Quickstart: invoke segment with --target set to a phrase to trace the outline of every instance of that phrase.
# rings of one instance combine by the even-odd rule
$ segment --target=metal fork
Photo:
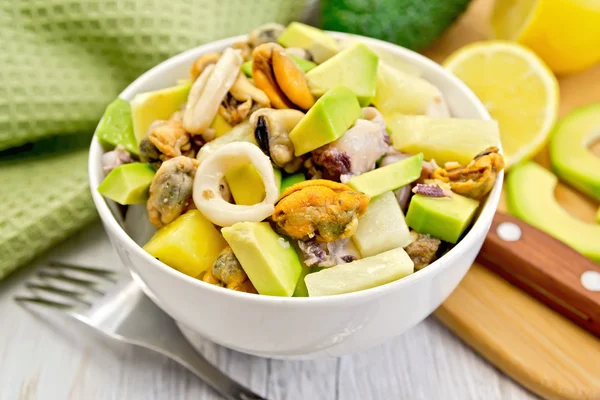
[[[172,318],[152,302],[142,291],[129,273],[91,267],[86,267],[50,261],[49,266],[38,271],[34,279],[25,284],[31,294],[27,296],[17,296],[14,300],[22,304],[35,304],[54,309],[58,309],[74,319],[98,331],[115,340],[139,346],[162,354],[174,360],[188,369],[228,400],[266,400],[223,373],[195,350],[185,338]]]

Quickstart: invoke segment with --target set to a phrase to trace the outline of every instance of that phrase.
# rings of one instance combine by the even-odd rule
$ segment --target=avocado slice
[[[106,176],[97,189],[100,194],[122,205],[139,204],[145,203],[148,198],[148,191],[155,174],[154,170],[149,164],[141,163],[130,163],[123,164],[115,168]]]
[[[347,184],[354,189],[373,197],[380,195],[388,191],[392,191],[415,181],[420,177],[422,169],[423,154],[419,153],[410,157],[351,178]]]
[[[199,210],[190,210],[180,216],[174,221],[158,230],[143,248],[154,257],[173,268],[187,275],[195,277],[212,266],[217,256],[226,246],[226,242],[213,224],[204,217]]]
[[[600,157],[596,156],[588,147],[600,138],[600,103],[577,108],[561,119],[553,130],[550,141],[550,153],[553,170],[560,178],[576,188],[600,201]]]
[[[298,183],[305,181],[306,179],[305,175],[302,173],[295,173],[297,174],[290,175],[283,178],[281,183],[280,192],[281,193],[288,188]]]
[[[457,243],[463,233],[470,224],[480,203],[476,200],[472,199],[454,193],[450,198],[444,197],[433,197],[416,194],[411,198],[406,218],[406,222],[411,228],[417,232],[430,235],[450,243]]]
[[[384,115],[387,126],[391,129],[392,146],[400,151],[413,154],[422,152],[427,160],[434,159],[440,165],[453,161],[466,165],[478,154],[490,146],[499,146],[500,140],[498,123],[493,120],[485,120],[404,115],[399,114]]]
[[[296,252],[288,240],[274,232],[268,222],[240,222],[228,227],[222,228],[221,232],[233,251],[247,275],[259,294],[264,295],[291,297],[295,289],[302,269],[302,264]]]
[[[95,133],[103,147],[113,148],[119,145],[123,146],[127,151],[135,155],[139,155],[139,148],[133,130],[133,124],[131,108],[130,104],[121,98],[117,98],[108,105],[99,123]]]
[[[414,264],[403,248],[398,248],[370,257],[324,269],[318,272],[309,274],[304,278],[310,297],[332,295],[355,292],[383,285],[414,273]]]
[[[356,96],[350,89],[342,86],[338,86],[330,90],[317,100],[315,104],[310,108],[306,114],[292,130],[289,135],[295,149],[295,155],[299,156],[334,141],[343,135],[354,123],[357,119],[361,117],[361,108]]]
[[[359,218],[357,230],[352,237],[354,243],[363,257],[369,257],[396,248],[405,247],[412,242],[412,238],[405,220],[404,215],[393,192],[388,191],[371,199],[368,206],[366,213]]]
[[[266,194],[264,184],[260,175],[252,164],[248,163],[232,168],[224,175],[230,190],[236,204],[241,205],[251,205],[259,203],[263,200]],[[281,171],[274,167],[273,169],[277,188],[279,189],[281,185]]]
[[[131,107],[133,122],[133,129],[138,144],[145,135],[150,124],[157,120],[166,120],[170,118],[173,113],[181,109],[186,102],[191,85],[191,81],[183,81],[183,83],[175,86],[159,90],[142,93],[136,95],[131,102]]]
[[[313,95],[317,97],[321,96],[331,88],[342,85],[353,91],[357,97],[361,106],[364,107],[368,106],[375,95],[378,65],[379,57],[363,43],[357,43],[346,49],[340,52],[328,60],[316,67],[306,74],[306,79]]]
[[[285,47],[297,47],[305,49],[309,51],[314,59],[318,64],[322,63],[333,56],[339,51],[339,47],[335,39],[322,30],[299,22],[291,22],[283,33],[278,38],[278,43]]]
[[[600,262],[600,225],[586,223],[570,215],[556,200],[554,194],[555,188],[558,181],[557,177],[549,171],[534,162],[528,162],[514,167],[507,176],[506,184],[508,207],[511,214],[517,217],[560,240],[596,262]]]
[[[289,56],[304,73],[308,72],[318,65],[311,61],[290,54]],[[252,59],[242,64],[241,68],[245,75],[250,78],[252,77]]]

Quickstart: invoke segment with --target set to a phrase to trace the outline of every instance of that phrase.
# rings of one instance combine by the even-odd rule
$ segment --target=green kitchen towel
[[[0,3],[0,225],[0,278],[55,244],[94,218],[95,214],[87,183],[87,146],[90,137],[107,104],[136,77],[165,59],[195,46],[229,36],[245,33],[262,24],[269,22],[289,23],[294,20],[307,21],[314,15],[317,0],[13,0]]]

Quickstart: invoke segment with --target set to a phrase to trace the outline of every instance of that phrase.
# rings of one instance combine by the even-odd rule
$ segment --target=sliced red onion
[[[431,197],[450,197],[451,192],[442,188],[436,184],[418,184],[412,189],[413,193]]]

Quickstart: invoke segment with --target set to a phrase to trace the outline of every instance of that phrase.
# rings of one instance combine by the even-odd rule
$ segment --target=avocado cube
[[[143,139],[151,123],[157,120],[167,120],[187,102],[187,98],[191,87],[191,81],[186,81],[179,85],[159,90],[142,93],[136,95],[131,102],[131,108],[133,120],[133,130],[138,143]]]
[[[306,180],[305,175],[302,173],[295,173],[297,174],[290,175],[283,178],[281,183],[280,192],[281,193],[287,189],[288,188],[298,183],[302,182]]]
[[[215,137],[218,138],[224,135],[230,131],[231,131],[233,127],[218,113],[217,113],[211,124],[210,128],[215,130]]]
[[[347,88],[342,86],[339,86],[330,90],[324,95],[310,108],[306,114],[293,129],[289,136],[295,148],[295,155],[299,156],[314,150],[339,138],[352,126],[357,119],[361,117],[361,108],[355,94]]]
[[[244,62],[241,67],[242,72],[249,78],[253,77],[252,76],[252,60],[251,60]]]
[[[241,205],[251,205],[262,202],[266,194],[264,184],[260,175],[256,169],[252,164],[248,163],[232,168],[225,174],[225,178],[230,190],[236,204]],[[274,173],[276,185],[279,188],[281,184],[281,173],[279,169],[274,168]]]
[[[417,232],[430,235],[450,243],[457,243],[464,231],[470,224],[479,205],[478,201],[454,193],[451,197],[433,197],[416,194],[411,198],[406,218],[408,225]]]
[[[498,123],[493,120],[467,119],[394,114],[390,116],[384,115],[387,126],[391,129],[392,146],[401,152],[414,153],[422,152],[427,160],[434,159],[440,165],[453,161],[466,165],[479,153],[489,147],[499,145],[500,137]]]
[[[412,242],[412,239],[402,211],[394,194],[391,190],[371,199],[368,206],[366,213],[359,218],[357,230],[352,237],[354,243],[363,257],[369,257],[396,248],[405,247]]]
[[[308,50],[312,55],[314,60],[320,64],[333,56],[339,51],[339,47],[335,39],[325,32],[317,28],[298,22],[291,22],[284,32],[278,38],[278,43],[285,47],[298,47]]]
[[[212,266],[217,256],[226,246],[226,242],[212,223],[204,217],[199,210],[190,210],[169,224],[158,230],[143,248],[151,255],[167,265],[191,277],[196,277]]]
[[[131,108],[130,104],[121,98],[117,98],[111,103],[107,107],[99,123],[95,133],[103,146],[108,147],[115,147],[120,144],[129,152],[139,156],[139,148],[133,130],[133,124]]]
[[[410,157],[351,178],[348,182],[348,186],[372,197],[377,196],[386,192],[395,190],[416,180],[420,177],[422,168],[423,154],[420,153]]]
[[[141,163],[130,163],[123,164],[113,169],[100,184],[97,189],[100,194],[122,205],[141,204],[147,202],[149,188],[155,175],[155,171],[149,164]]]
[[[364,107],[368,106],[375,95],[378,64],[378,56],[363,43],[356,43],[356,44],[342,51],[323,63],[319,65],[306,74],[306,78],[313,95],[317,97],[321,96],[331,88],[342,85],[353,91],[357,97],[361,106]]]
[[[291,243],[286,239],[273,231],[268,222],[240,222],[228,227],[224,227],[221,232],[233,251],[247,275],[259,294],[264,295],[291,297],[294,292],[302,269],[301,262]]]
[[[414,273],[414,263],[403,248],[396,248],[370,257],[324,269],[318,272],[309,274],[304,278],[310,297],[324,296],[355,292],[383,285]]]

